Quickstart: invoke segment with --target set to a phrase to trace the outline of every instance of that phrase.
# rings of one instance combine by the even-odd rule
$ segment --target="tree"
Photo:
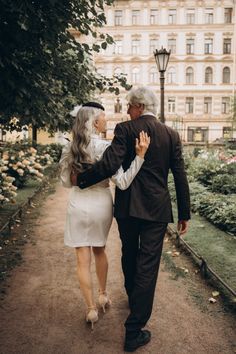
[[[115,0],[0,0],[1,9],[0,16],[0,98],[0,123],[9,129],[16,128],[12,121],[12,117],[18,118],[18,128],[31,124],[36,128],[46,128],[54,132],[57,128],[66,129],[71,125],[70,117],[66,113],[71,110],[72,106],[87,100],[97,90],[102,91],[108,89],[119,94],[118,83],[126,87],[126,80],[122,78],[108,79],[97,74],[91,64],[92,51],[99,51],[100,45],[96,43],[91,45],[76,41],[71,33],[70,28],[77,30],[83,35],[92,35],[105,48],[114,41],[108,34],[99,33],[99,28],[105,24],[104,5],[111,5]]]

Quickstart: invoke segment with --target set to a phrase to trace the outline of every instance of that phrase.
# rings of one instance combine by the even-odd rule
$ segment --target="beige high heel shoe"
[[[90,322],[91,324],[91,328],[93,331],[94,327],[94,323],[98,321],[98,311],[96,307],[88,307],[86,317],[86,322]]]
[[[105,308],[109,307],[111,305],[111,301],[109,297],[106,292],[105,290],[104,292],[100,292],[99,295],[98,302],[100,307],[102,308],[104,313],[105,313]]]

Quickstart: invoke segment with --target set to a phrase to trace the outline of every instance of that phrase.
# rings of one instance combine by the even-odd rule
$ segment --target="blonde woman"
[[[105,313],[105,308],[111,304],[106,288],[108,267],[108,263],[105,248],[106,243],[113,216],[113,202],[108,179],[103,181],[83,190],[76,186],[71,186],[70,175],[72,171],[80,172],[83,171],[87,164],[94,163],[99,160],[110,143],[101,139],[99,134],[105,130],[106,123],[104,107],[98,103],[94,102],[90,102],[83,105],[78,111],[72,131],[73,135],[72,143],[67,145],[63,150],[60,162],[61,170],[61,178],[62,184],[66,187],[72,187],[69,199],[66,220],[64,240],[67,246],[75,248],[77,260],[77,272],[81,290],[87,307],[86,316],[86,321],[91,323],[92,329],[94,324],[98,319],[98,312],[94,298],[91,274],[91,258],[93,253],[95,260],[96,271],[99,289],[98,303]],[[146,133],[141,132],[139,138],[135,141],[136,153],[136,157],[132,162],[128,170],[124,172],[122,166],[112,178],[112,180],[119,189],[123,190],[128,188],[139,171],[144,161],[144,156],[149,146],[150,140]]]

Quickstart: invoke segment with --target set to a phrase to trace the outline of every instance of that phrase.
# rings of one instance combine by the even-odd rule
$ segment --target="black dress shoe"
[[[147,330],[143,330],[142,332],[141,330],[137,336],[137,337],[130,339],[126,338],[125,340],[124,349],[126,352],[133,352],[140,347],[146,344],[150,341],[151,337],[151,332]]]

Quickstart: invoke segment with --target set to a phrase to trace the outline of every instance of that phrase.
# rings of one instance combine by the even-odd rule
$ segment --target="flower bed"
[[[205,186],[210,190],[218,193],[227,194],[236,193],[236,158],[233,154],[233,152],[229,150],[228,152],[216,151],[213,153],[203,151],[195,158],[191,155],[186,156],[187,164],[187,172],[190,180],[197,180]]]
[[[27,179],[32,178],[41,181],[44,175],[43,173],[44,169],[54,163],[59,161],[62,148],[60,144],[45,145],[47,146],[40,145],[35,149],[27,143],[8,144],[0,149],[1,156],[0,161],[0,205],[10,202],[15,202],[16,190],[25,186]]]
[[[185,158],[191,197],[191,207],[192,211],[203,216],[219,228],[233,235],[236,235],[236,219],[235,215],[236,205],[236,160],[232,151],[221,152],[217,151],[211,152],[201,151],[197,157],[190,154],[186,154]],[[170,177],[169,188],[172,199],[176,201],[173,179]]]

